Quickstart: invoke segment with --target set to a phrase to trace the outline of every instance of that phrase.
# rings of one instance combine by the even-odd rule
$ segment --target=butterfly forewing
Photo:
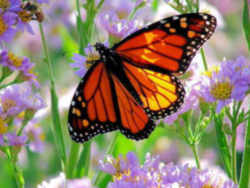
[[[155,71],[165,73],[182,73],[186,71],[192,59],[197,51],[206,40],[210,38],[216,27],[216,18],[210,15],[201,13],[194,13],[190,14],[186,14],[170,17],[150,25],[134,33],[113,47],[119,54],[127,59],[136,66],[146,68]]]

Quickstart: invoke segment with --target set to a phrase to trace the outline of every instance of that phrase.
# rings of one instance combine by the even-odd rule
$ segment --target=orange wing
[[[83,142],[88,140],[99,133],[103,133],[118,129],[118,125],[117,124],[118,120],[113,99],[112,89],[108,73],[103,62],[99,62],[93,65],[79,85],[72,100],[69,112],[68,125],[69,131],[72,138],[74,140],[77,142]]]
[[[99,62],[93,65],[79,85],[72,100],[69,112],[68,127],[72,139],[78,142],[84,142],[98,134],[120,129],[123,134],[129,138],[139,140],[147,137],[153,130],[155,126],[153,122],[147,115],[144,110],[136,101],[115,75],[109,74],[103,62]]]
[[[143,108],[150,118],[155,119],[160,119],[172,113],[176,112],[183,102],[185,92],[183,87],[179,80],[175,76],[171,76],[167,74],[158,73],[153,71],[136,67],[126,62],[123,62],[125,72],[128,78],[138,94],[143,104]]]
[[[215,29],[216,25],[216,19],[211,15],[200,13],[196,13],[192,14],[185,14],[164,19],[140,30],[131,35],[113,47],[113,49],[132,63],[137,66],[164,73],[181,73],[185,72],[196,52],[207,39],[211,36]]]
[[[135,99],[131,94],[118,79],[115,75],[112,75],[112,79],[114,84],[115,92],[116,95],[120,118],[120,129],[123,134],[129,138],[137,140],[143,139],[148,137],[155,127],[155,125],[153,121],[148,117],[143,108]]]

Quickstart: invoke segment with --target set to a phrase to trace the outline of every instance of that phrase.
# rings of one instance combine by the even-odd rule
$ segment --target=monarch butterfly
[[[216,26],[216,20],[213,16],[203,13],[193,13],[189,14],[184,14],[163,19],[135,32],[111,48],[106,47],[100,43],[96,43],[95,46],[100,55],[100,59],[95,62],[82,79],[74,94],[69,111],[68,124],[69,133],[74,141],[79,142],[83,142],[87,141],[96,135],[116,130],[120,130],[122,134],[131,139],[140,140],[148,137],[155,127],[154,121],[165,117],[177,111],[183,102],[185,91],[181,83],[176,76],[184,73],[187,69],[194,55],[204,42],[210,38],[214,31]]]

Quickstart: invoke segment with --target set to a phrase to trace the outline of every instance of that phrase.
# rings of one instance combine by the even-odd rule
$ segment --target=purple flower
[[[202,89],[201,93],[203,98],[208,102],[218,102],[216,110],[216,112],[220,112],[221,109],[226,105],[232,102],[232,100],[241,101],[245,96],[246,92],[248,89],[250,84],[249,75],[250,69],[250,65],[244,57],[239,57],[234,61],[228,61],[222,62],[221,69],[217,72],[213,72],[211,77],[209,79],[209,83],[205,85],[203,85],[201,89]]]
[[[79,55],[81,54],[74,54],[74,57],[73,55],[72,59],[74,62],[69,65],[73,68],[79,69],[74,73],[77,75],[82,78],[85,74],[87,71],[87,70],[95,61],[100,59],[99,53],[89,44],[84,50],[85,56]],[[106,42],[103,43],[105,44],[103,45],[108,46],[108,43]]]
[[[118,160],[113,159],[115,158],[109,157],[107,158],[107,162],[101,161],[100,162],[100,168],[101,170],[118,177],[122,174],[124,173],[125,174],[131,172],[131,169],[140,167],[139,166],[139,162],[136,156],[133,152],[129,152],[124,160],[122,157],[123,156],[119,156]],[[119,169],[118,171],[116,170]]]
[[[125,159],[119,156],[117,160],[113,159],[109,160],[106,162],[101,162],[102,166],[101,169],[106,172],[109,172],[109,169],[103,169],[103,164],[107,163],[111,164],[112,168],[115,169],[115,173],[110,173],[113,177],[113,182],[109,183],[108,188],[122,188],[128,187],[137,188],[144,187],[148,188],[157,187],[188,187],[192,188],[211,187],[219,187],[238,188],[232,181],[227,178],[224,178],[224,174],[222,175],[215,173],[211,170],[207,169],[203,170],[200,170],[194,167],[190,167],[188,164],[184,165],[175,165],[171,163],[166,164],[161,162],[158,157],[153,157],[149,154],[147,154],[145,163],[143,165],[139,165],[138,160],[133,153],[129,153]],[[121,164],[125,164],[126,168],[122,168]],[[107,166],[104,168],[108,168],[108,164]]]
[[[7,144],[11,146],[17,146],[19,147],[25,145],[27,141],[27,136],[23,135],[21,136],[17,136],[16,133],[15,133],[11,132],[13,133],[8,133],[6,134],[7,140]]]
[[[4,140],[3,135],[0,134],[0,146],[4,145]]]
[[[16,31],[13,27],[13,26],[16,22],[16,18],[17,18],[16,14],[11,12],[3,12],[0,10],[0,42],[4,41],[5,42],[10,42],[12,40],[16,33]]]
[[[77,68],[79,70],[75,71],[75,74],[82,78],[85,74],[87,70],[84,64],[85,64],[86,60],[86,57],[79,54],[74,54],[74,57],[73,55],[72,59],[74,62],[69,65],[73,68]]]
[[[19,91],[18,90],[14,85],[13,87],[9,87],[4,90],[2,94],[1,92],[0,98],[1,100],[0,110],[1,108],[0,112],[1,112],[0,116],[4,118],[4,119],[8,117],[9,116],[14,116],[18,114],[24,110],[24,107],[22,101],[22,97],[27,97],[24,95],[25,96],[20,95]]]
[[[25,126],[24,130],[24,134],[27,135],[29,141],[28,145],[31,151],[36,152],[43,152],[44,148],[44,138],[45,136],[43,132],[41,127],[36,123],[36,120],[32,120]]]
[[[21,8],[21,1],[19,0],[4,0],[6,1],[1,1],[0,8],[5,11],[15,12],[20,10]]]
[[[138,29],[139,27],[139,21],[134,19],[132,20],[125,19],[121,18],[119,18],[116,12],[112,10],[108,10],[110,11],[107,11],[100,13],[98,18],[102,27],[104,27],[104,29],[108,31],[109,34],[115,37],[120,39],[123,38],[131,33],[132,33]]]
[[[43,100],[39,94],[35,93],[33,93],[32,88],[30,84],[26,82],[22,83],[24,84],[13,85],[5,89],[0,95],[1,102],[0,107],[0,116],[4,118],[9,117],[7,116],[12,116],[16,115],[25,110],[29,110],[29,111],[33,112],[37,111],[45,106]]]
[[[35,86],[39,87],[39,83],[37,82],[36,77],[33,73],[32,70],[34,66],[34,63],[30,62],[29,58],[25,57],[19,57],[15,55],[11,52],[9,52],[5,50],[3,50],[0,54],[0,65],[7,67],[11,70],[14,71],[20,71],[21,73],[19,76],[19,78],[23,81],[29,81],[35,85]]]
[[[71,21],[72,16],[71,13],[71,8],[69,5],[69,1],[50,1],[49,4],[49,6],[45,6],[43,10],[44,10],[44,14],[49,20],[53,20],[53,22],[44,22],[44,26],[45,34],[46,32],[48,38],[49,44],[52,47],[57,49],[62,47],[62,38],[60,37],[61,35],[61,28],[63,25],[67,27],[69,30],[72,29],[72,25]]]
[[[37,3],[41,4],[45,3],[49,3],[49,0],[37,0]]]
[[[18,21],[16,25],[17,30],[23,32],[24,32],[26,29],[29,33],[34,34],[34,32],[30,24],[30,23],[32,20],[32,16],[30,16],[30,12],[26,10],[22,9],[22,10],[18,12],[18,19],[17,19]]]

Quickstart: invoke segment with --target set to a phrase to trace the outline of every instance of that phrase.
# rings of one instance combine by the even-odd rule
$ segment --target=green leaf
[[[101,180],[97,185],[98,188],[106,188],[109,182],[111,182],[112,178],[112,176],[108,174],[103,174],[102,178],[101,179]]]
[[[70,149],[70,153],[67,163],[66,170],[66,174],[67,178],[72,178],[74,177],[74,173],[78,157],[79,153],[79,150],[81,145],[78,143],[76,143],[72,141],[71,147]],[[82,166],[77,165],[77,169],[81,168]]]
[[[249,12],[248,1],[246,0],[244,0],[243,14],[242,18],[243,26],[243,30],[244,30],[247,43],[249,51],[250,51],[250,21]]]
[[[246,127],[245,144],[244,149],[243,160],[241,170],[241,174],[240,179],[239,188],[243,188],[248,187],[250,186],[250,171],[249,173],[250,165],[250,119],[249,117]]]
[[[134,141],[127,138],[123,135],[119,133],[118,136],[116,143],[116,145],[114,151],[113,156],[116,157],[120,154],[125,155],[128,153],[126,152],[132,151],[136,151],[135,141],[134,143]]]
[[[51,83],[50,94],[51,92],[51,106],[52,112],[53,130],[54,128],[53,133],[55,134],[56,138],[56,143],[58,143],[58,145],[60,152],[61,158],[64,162],[65,165],[66,161],[66,153],[65,149],[64,138],[62,129],[61,125],[59,112],[58,105],[58,98],[56,93],[55,88],[53,83]]]
[[[84,176],[88,176],[90,164],[91,162],[90,163],[91,151],[91,141],[89,141],[84,144],[79,160],[79,161],[77,165],[76,173],[76,177],[80,178],[80,177]]]
[[[158,9],[159,5],[159,1],[157,0],[153,0],[152,3],[152,10],[156,12]]]
[[[224,114],[215,114],[215,112],[213,112],[213,116],[215,124],[215,128],[216,132],[217,142],[219,147],[220,155],[222,159],[225,166],[225,171],[226,169],[227,174],[230,178],[232,177],[231,170],[231,165],[230,160],[231,162],[231,157],[228,145],[226,136],[222,129]]]
[[[64,51],[67,58],[68,59],[70,60],[73,55],[73,54],[78,52],[78,45],[75,40],[71,37],[71,35],[66,29],[62,27],[61,29],[60,27],[60,33],[62,41],[62,45],[63,51]]]

